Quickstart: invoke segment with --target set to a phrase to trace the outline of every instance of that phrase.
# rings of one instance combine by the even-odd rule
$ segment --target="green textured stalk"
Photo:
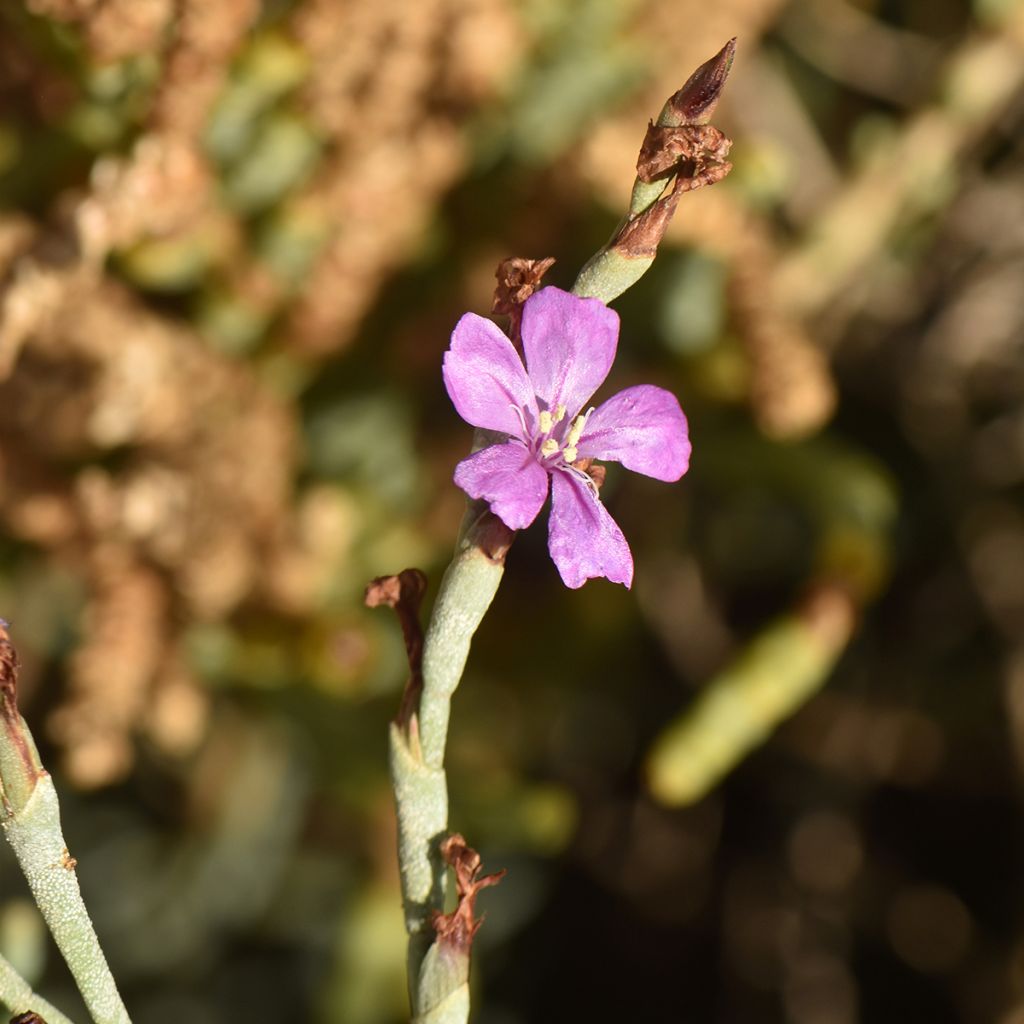
[[[7,624],[0,619],[0,795],[3,801],[3,831],[17,858],[39,908],[96,1024],[131,1024],[82,899],[75,871],[75,861],[70,855],[62,833],[58,797],[50,774],[43,768],[34,739],[17,706],[18,657],[7,630]]]
[[[491,603],[503,574],[503,560],[490,557],[476,538],[479,511],[472,507],[466,518],[454,558],[443,578],[426,635],[423,657],[423,685],[418,712],[407,726],[393,722],[390,733],[390,766],[396,799],[400,872],[406,929],[409,936],[408,975],[415,1024],[465,1024],[469,1014],[468,954],[441,948],[435,940],[433,917],[444,909],[447,868],[438,848],[448,832],[448,794],[443,762],[452,697],[462,676],[472,638]]]
[[[494,596],[503,574],[505,564],[493,560],[473,542],[470,535],[460,541],[459,548],[443,579],[426,636],[423,660],[424,685],[419,722],[420,738],[424,762],[431,768],[441,768],[446,742],[451,698],[459,684],[469,652],[471,640]]]
[[[71,972],[95,1024],[130,1024],[130,1019],[121,999],[82,899],[74,866],[62,834],[57,793],[48,773],[42,772],[26,802],[3,822],[4,831],[24,873],[36,902]]]
[[[28,983],[4,957],[0,956],[0,1000],[13,1014],[18,1015],[29,1012],[34,1012],[43,1018],[47,1024],[74,1024],[69,1018],[49,1002],[35,993]]]

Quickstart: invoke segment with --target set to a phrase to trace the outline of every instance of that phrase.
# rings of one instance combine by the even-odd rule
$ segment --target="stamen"
[[[585,428],[586,422],[590,412],[589,410],[587,413],[579,416],[575,419],[566,438],[566,442],[568,446],[573,447],[577,444]]]
[[[549,457],[558,451],[558,443],[554,438],[549,438],[544,441],[540,448],[541,454],[545,457]]]
[[[520,407],[511,403],[510,407],[515,411],[519,418],[522,428],[522,436],[525,440],[528,436],[528,432],[523,411]]]
[[[563,451],[563,457],[568,464],[576,461],[578,453],[576,446],[568,446]]]
[[[564,419],[567,411],[565,406],[559,403],[556,407],[554,418],[554,423],[560,423]]]
[[[556,422],[549,411],[544,410],[539,413],[539,428],[542,433],[549,433]]]

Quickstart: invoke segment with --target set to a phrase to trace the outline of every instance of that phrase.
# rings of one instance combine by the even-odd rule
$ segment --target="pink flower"
[[[616,355],[619,316],[597,299],[579,297],[550,286],[531,296],[523,306],[521,330],[526,366],[508,338],[493,322],[472,313],[465,314],[455,327],[443,367],[445,386],[460,416],[473,426],[507,435],[507,440],[482,449],[459,463],[453,479],[470,497],[487,501],[493,513],[514,531],[528,527],[540,513],[551,482],[552,504],[549,522],[549,552],[566,586],[577,589],[589,578],[603,577],[630,587],[633,574],[633,558],[622,532],[602,504],[595,483],[579,465],[580,460],[611,460],[661,481],[677,481],[687,470],[691,448],[685,417],[675,396],[658,386],[642,385],[624,389],[596,408],[583,408],[605,379]]]

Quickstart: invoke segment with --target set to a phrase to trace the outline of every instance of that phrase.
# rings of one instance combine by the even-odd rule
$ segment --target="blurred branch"
[[[75,870],[76,862],[69,852],[62,833],[58,797],[50,775],[43,768],[31,733],[17,709],[16,694],[18,659],[4,624],[0,624],[0,786],[3,802],[3,828],[29,884],[35,900],[46,921],[96,1024],[130,1024],[130,1019],[120,997],[81,896]]]
[[[42,1014],[45,1018],[46,1024],[74,1024],[71,1020],[49,1002],[36,994],[31,987],[5,958],[0,955],[0,999],[14,1014],[23,1015],[33,1013]]]
[[[677,243],[698,246],[716,255],[729,269],[729,307],[749,364],[748,397],[753,417],[764,434],[776,440],[796,439],[812,435],[821,429],[832,415],[838,398],[827,358],[799,317],[781,302],[774,289],[779,262],[778,245],[767,222],[743,207],[724,190],[709,197],[695,218],[674,222],[672,238]]]
[[[894,142],[878,149],[856,176],[820,216],[811,235],[780,265],[775,287],[780,300],[791,309],[805,313],[821,311],[847,288],[849,281],[879,253],[899,220],[909,213],[919,216],[945,200],[947,181],[956,180],[960,159],[988,130],[1024,84],[1024,6],[1014,3],[997,34],[976,35],[964,42],[945,69],[941,99],[912,117]]]
[[[780,61],[756,51],[748,57],[732,77],[730,84],[732,118],[740,126],[741,134],[750,138],[756,148],[767,144],[769,157],[781,161],[786,189],[778,197],[790,217],[798,224],[808,223],[841,187],[842,179],[834,158],[821,135],[804,98]],[[754,156],[754,173],[760,168]],[[762,186],[760,182],[755,182],[755,189]],[[798,172],[798,183],[793,180]]]
[[[647,763],[649,786],[656,797],[669,805],[689,804],[702,798],[824,684],[853,635],[861,609],[876,595],[888,576],[890,537],[897,509],[890,481],[872,462],[831,445],[815,442],[801,446],[761,444],[756,448],[739,442],[704,454],[713,473],[752,484],[769,482],[774,491],[785,491],[817,521],[815,561],[806,594],[793,609],[762,629],[709,683],[697,701],[664,729],[649,753]]]
[[[820,68],[826,75],[859,91],[892,103],[911,103],[920,97],[922,82],[928,82],[939,58],[938,47],[924,36],[891,26],[845,0],[805,0],[787,7],[779,25],[782,36],[808,62]]]
[[[751,641],[739,657],[711,682],[694,708],[663,731],[647,760],[649,786],[658,800],[671,805],[689,804],[701,798],[749,753],[762,743],[780,722],[796,710],[824,683],[852,634],[857,611],[850,595],[841,585],[818,585],[799,607],[767,627]]]

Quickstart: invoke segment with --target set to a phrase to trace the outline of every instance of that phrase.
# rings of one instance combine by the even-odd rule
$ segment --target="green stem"
[[[422,685],[415,712],[393,724],[390,733],[390,768],[396,801],[400,873],[406,926],[409,939],[407,968],[415,1024],[465,1024],[469,1014],[469,957],[473,930],[459,940],[441,941],[435,929],[435,917],[443,912],[447,869],[440,845],[448,833],[448,788],[443,764],[452,698],[464,670],[472,638],[494,597],[504,571],[504,554],[513,535],[478,503],[471,503],[462,527],[454,559],[444,575],[425,638],[422,661]],[[644,256],[616,249],[618,230],[610,243],[590,260],[578,277],[572,292],[610,302],[637,280],[654,260],[654,249]],[[665,106],[658,124],[703,123],[714,107],[732,61],[734,42],[730,43],[701,67]],[[664,189],[664,182],[648,185],[636,182],[626,223],[650,209]],[[474,450],[496,441],[478,430]]]
[[[400,872],[406,928],[409,937],[408,976],[415,1024],[465,1024],[469,1013],[468,956],[450,956],[438,950],[433,927],[433,916],[443,911],[447,869],[438,847],[448,833],[448,790],[443,764],[452,697],[462,676],[472,638],[491,603],[503,574],[503,559],[490,556],[477,535],[482,518],[478,508],[471,506],[464,522],[455,556],[443,577],[426,636],[423,657],[423,684],[418,713],[406,724],[393,722],[390,733],[390,767],[396,799]]]
[[[45,1020],[47,1024],[74,1024],[69,1018],[49,1002],[35,993],[28,983],[4,957],[0,956],[0,1000],[13,1013],[17,1015],[29,1012],[35,1012]]]
[[[470,540],[462,539],[455,557],[445,574],[426,636],[423,661],[424,687],[420,709],[419,729],[424,762],[432,768],[441,768],[446,743],[451,699],[462,677],[472,638],[494,597],[504,571],[504,564],[491,559]]]
[[[74,978],[95,1024],[130,1024],[130,1019],[118,992],[80,893],[74,861],[70,856],[62,833],[57,793],[48,773],[42,772],[26,802],[3,821],[4,830],[28,882],[34,897]]]

